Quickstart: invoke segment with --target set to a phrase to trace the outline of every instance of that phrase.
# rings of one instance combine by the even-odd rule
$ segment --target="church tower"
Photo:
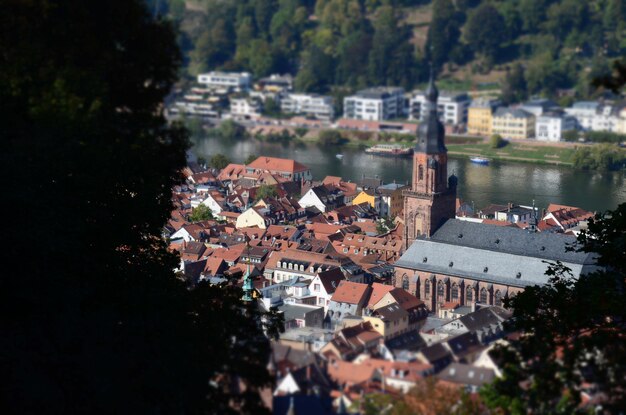
[[[417,142],[414,149],[412,179],[411,189],[403,191],[404,201],[404,249],[406,250],[418,236],[430,237],[447,219],[455,218],[456,208],[456,196],[457,178],[453,175],[448,178],[447,173],[447,150],[444,143],[445,132],[443,124],[439,120],[437,112],[438,91],[435,85],[432,70],[430,80],[426,93],[426,102],[421,110],[425,112],[424,120],[420,123],[417,133]]]

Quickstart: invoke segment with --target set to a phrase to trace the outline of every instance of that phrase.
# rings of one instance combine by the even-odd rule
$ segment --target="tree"
[[[337,145],[342,143],[343,138],[340,132],[336,130],[324,130],[319,133],[318,139],[320,144],[325,145]]]
[[[261,185],[256,191],[255,196],[255,200],[259,201],[258,200],[270,198],[274,198],[278,197],[278,193],[275,186],[269,185]]]
[[[525,333],[508,346],[496,348],[496,358],[503,360],[503,376],[481,393],[487,404],[503,414],[550,413],[574,413],[578,409],[581,391],[589,387],[602,400],[598,403],[606,413],[619,413],[626,405],[626,393],[622,387],[626,374],[626,345],[624,332],[626,317],[626,264],[623,260],[626,255],[626,204],[621,204],[615,211],[599,214],[589,222],[588,229],[580,233],[572,249],[593,254],[600,268],[576,279],[571,277],[571,271],[560,263],[552,264],[547,274],[551,277],[547,285],[530,287],[507,302],[514,312],[510,328]]]
[[[502,99],[504,103],[510,104],[522,101],[527,98],[527,88],[524,70],[522,65],[519,63],[513,66],[512,70],[508,71],[505,77],[502,89]]]
[[[468,42],[472,49],[490,59],[495,60],[498,51],[502,43],[506,41],[506,32],[504,19],[497,9],[488,3],[484,3],[477,8],[471,16],[467,24],[466,30],[466,37]]]
[[[258,157],[257,155],[251,154],[245,159],[244,164],[248,165],[255,161]]]
[[[192,222],[197,222],[202,221],[209,220],[213,219],[213,215],[211,209],[203,204],[201,204],[192,210],[192,212],[189,216],[189,220]]]
[[[570,142],[573,142],[578,141],[579,137],[579,132],[576,130],[570,130],[563,132],[562,136],[563,140]]]
[[[427,48],[427,56],[431,61],[436,69],[440,69],[447,61],[449,52],[452,48],[451,45],[457,44],[461,35],[460,28],[463,15],[457,12],[451,0],[435,0],[433,3],[433,17],[428,31]]]
[[[506,146],[506,141],[498,134],[493,134],[490,138],[489,143],[490,147],[494,149],[502,148],[505,144]]]
[[[3,413],[248,413],[261,411],[257,390],[272,380],[265,368],[271,349],[261,322],[266,316],[241,302],[242,291],[235,284],[216,286],[201,284],[193,291],[173,271],[180,261],[160,236],[172,210],[171,187],[180,182],[188,143],[186,131],[179,125],[167,125],[160,109],[176,78],[180,58],[173,29],[166,21],[153,19],[142,0],[115,0],[99,2],[45,0],[34,2],[4,0],[0,8],[0,96],[3,150],[0,156],[4,187],[25,217],[34,217],[39,202],[47,207],[37,214],[38,221],[9,221],[3,230],[11,242],[3,251],[3,259],[21,265],[5,269],[0,278],[2,302],[1,368],[3,377],[0,399]],[[249,387],[242,392],[229,387],[237,380]]]
[[[210,160],[210,166],[217,169],[222,169],[226,167],[227,165],[231,163],[231,160],[224,155],[220,153],[213,155]]]
[[[596,144],[598,145],[579,147],[577,148],[573,156],[573,163],[575,168],[586,170],[616,170],[622,168],[626,162],[626,152],[620,148],[615,144]]]
[[[263,110],[264,114],[272,116],[279,115],[281,114],[281,108],[278,104],[275,99],[271,98],[267,98],[264,103],[263,108]]]

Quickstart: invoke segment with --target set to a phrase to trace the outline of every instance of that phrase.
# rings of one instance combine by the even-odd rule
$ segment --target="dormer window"
[[[453,267],[454,265],[455,264],[451,261],[450,263],[449,261],[449,267]]]
[[[488,272],[488,267],[484,267],[483,272],[486,273]]]
[[[520,279],[522,274],[520,273],[522,272],[518,272],[516,275],[516,278],[519,279]]]
[[[422,263],[426,263],[428,259],[426,258],[428,257],[423,257],[422,261],[424,262]]]
[[[497,244],[501,243],[500,242],[500,239],[496,239],[495,242]]]

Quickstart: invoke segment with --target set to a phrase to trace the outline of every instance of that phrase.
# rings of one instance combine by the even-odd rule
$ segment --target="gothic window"
[[[451,290],[451,301],[454,302],[458,301],[459,293],[459,288],[457,284],[454,284]]]
[[[495,293],[495,305],[498,306],[502,306],[502,295],[499,289]]]
[[[480,303],[487,304],[488,300],[488,294],[486,288],[482,288],[480,291],[480,297],[479,299]]]
[[[438,297],[443,297],[444,295],[444,290],[443,283],[441,282],[439,282],[437,286],[437,293]]]
[[[418,170],[418,180],[421,181],[423,180],[423,166],[421,165],[419,165]]]
[[[431,284],[430,280],[427,279],[425,282],[424,290],[425,294],[425,298],[428,299],[430,295]]]
[[[473,301],[473,289],[470,285],[470,287],[467,287],[466,292],[466,303],[469,303]]]
[[[403,276],[402,283],[402,288],[407,291],[409,290],[409,279],[407,275],[406,274]]]

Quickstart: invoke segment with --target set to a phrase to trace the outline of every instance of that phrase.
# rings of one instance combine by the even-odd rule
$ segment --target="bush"
[[[598,145],[578,147],[575,152],[573,158],[574,167],[583,170],[617,170],[624,167],[626,163],[626,152],[614,144],[598,144]]]
[[[498,134],[495,134],[490,137],[489,143],[491,148],[496,149],[503,147],[508,143]]]
[[[224,155],[220,153],[216,154],[211,158],[210,163],[211,167],[213,167],[217,169],[222,169],[226,167],[227,165],[231,163],[230,159],[229,159]]]
[[[339,131],[335,130],[324,130],[319,133],[319,140],[320,144],[325,145],[338,145],[342,143],[344,139]]]

